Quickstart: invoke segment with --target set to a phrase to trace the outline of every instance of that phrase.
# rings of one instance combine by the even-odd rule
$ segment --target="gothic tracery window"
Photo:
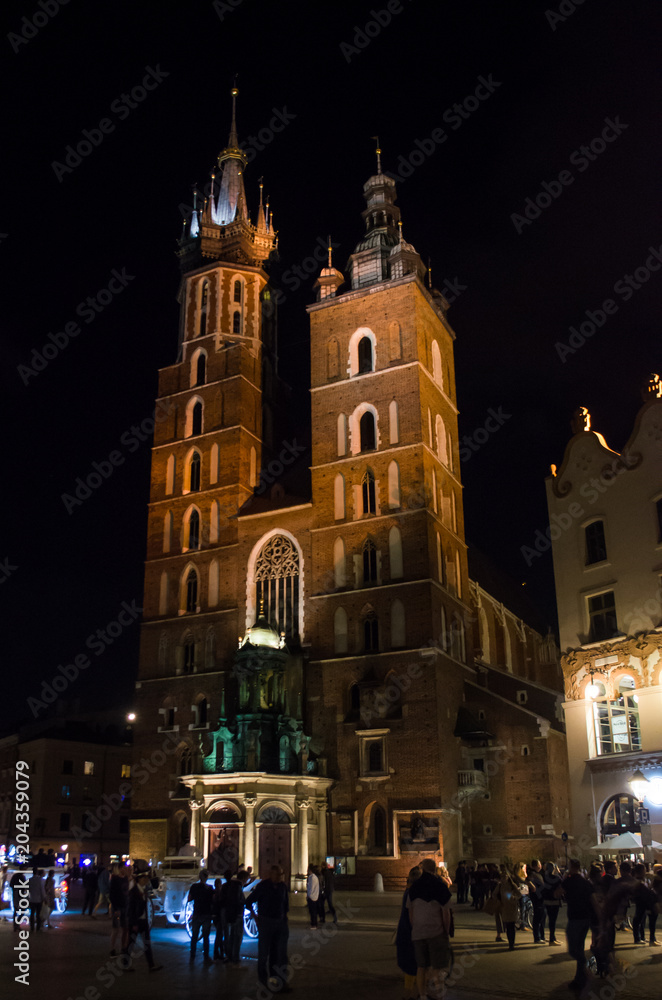
[[[295,546],[289,538],[281,535],[274,535],[266,543],[258,555],[255,566],[256,604],[259,609],[263,604],[265,618],[288,637],[299,633],[299,555]]]

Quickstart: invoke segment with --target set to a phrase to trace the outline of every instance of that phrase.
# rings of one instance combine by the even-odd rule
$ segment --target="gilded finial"
[[[382,173],[381,164],[381,153],[382,151],[380,147],[378,135],[371,138],[376,142],[377,167],[377,173],[380,174]]]
[[[328,268],[332,270],[332,243],[330,233],[328,239]]]

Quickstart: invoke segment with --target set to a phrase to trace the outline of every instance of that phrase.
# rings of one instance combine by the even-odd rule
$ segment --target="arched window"
[[[365,336],[359,341],[358,348],[358,374],[361,374],[373,371],[373,358],[372,343],[369,337]]]
[[[218,604],[219,582],[219,564],[218,560],[212,560],[209,565],[208,588],[208,603],[210,607],[214,607]]]
[[[433,378],[441,390],[443,387],[443,379],[441,357],[439,345],[436,339],[433,339],[432,344],[432,360]]]
[[[183,673],[190,674],[195,672],[195,643],[192,636],[188,635],[184,640],[183,651]]]
[[[201,385],[205,383],[206,379],[206,356],[203,351],[197,355],[195,374],[195,385]]]
[[[403,577],[403,562],[402,539],[400,529],[395,525],[389,530],[389,551],[390,573],[391,579],[397,579]]]
[[[262,548],[255,562],[256,607],[260,608],[263,604],[265,618],[280,632],[284,632],[288,638],[299,634],[299,577],[300,571],[298,551],[292,541],[284,535],[273,535]]]
[[[203,407],[201,402],[199,400],[193,405],[191,431],[192,435],[198,435],[202,433],[202,427]]]
[[[331,338],[327,344],[327,378],[334,378],[339,376],[340,369],[339,344],[337,338]]]
[[[337,422],[337,452],[338,456],[345,456],[347,449],[347,419],[346,414],[342,413],[338,415]]]
[[[389,444],[397,444],[399,441],[399,422],[398,405],[396,400],[392,400],[389,404]]]
[[[345,481],[343,475],[339,473],[334,477],[334,520],[341,520],[345,518]]]
[[[586,566],[588,565],[602,561],[607,558],[604,525],[603,520],[597,520],[590,523],[585,529]]]
[[[207,327],[209,303],[209,281],[205,279],[202,283],[200,302],[199,327],[199,336],[205,336],[207,332]]]
[[[406,644],[405,611],[403,603],[399,600],[394,600],[391,605],[391,646],[394,648],[403,648]]]
[[[335,587],[340,588],[346,586],[346,565],[345,546],[342,538],[339,537],[335,539],[333,551],[334,569],[334,575]]]
[[[636,819],[638,804],[632,795],[626,794],[619,794],[612,797],[605,803],[601,815],[601,831],[602,839],[627,832],[634,833],[641,832],[641,828]]]
[[[199,452],[194,451],[191,456],[189,461],[188,476],[188,483],[189,491],[192,492],[199,491],[201,482],[201,457]]]
[[[173,516],[171,511],[169,511],[165,514],[163,529],[163,553],[167,553],[170,552],[172,531]]]
[[[198,549],[200,544],[200,516],[198,510],[194,509],[188,514],[188,518],[184,524],[184,549]]]
[[[378,620],[375,612],[371,610],[365,616],[363,622],[363,628],[364,648],[365,652],[377,652],[379,649],[379,629]]]
[[[201,728],[206,726],[208,719],[208,703],[206,698],[203,696],[198,699],[196,706],[196,715],[195,722],[197,727]]]
[[[198,604],[198,578],[195,570],[191,568],[188,573],[186,579],[184,593],[184,610],[188,612],[196,612]]]
[[[363,514],[376,514],[376,503],[375,480],[372,472],[369,468],[363,476],[362,485],[362,496]]]
[[[360,448],[361,452],[376,449],[376,431],[374,414],[370,411],[365,411],[360,419]]]
[[[347,614],[344,608],[338,607],[334,614],[334,648],[336,654],[343,654],[348,652],[348,623]]]
[[[399,467],[397,462],[393,461],[388,464],[388,503],[390,508],[396,508],[400,507],[400,484]]]
[[[233,312],[232,329],[233,334],[241,335],[241,313],[237,310]]]
[[[175,470],[175,456],[172,454],[168,456],[166,471],[166,495],[172,494],[174,492]]]
[[[235,303],[242,304],[242,284],[241,279],[237,278],[234,282],[233,291],[233,300]]]
[[[363,546],[363,583],[368,584],[377,582],[377,552],[373,540],[367,539]]]
[[[594,700],[593,712],[596,754],[601,755],[641,751],[641,735],[638,698],[635,689],[635,682],[633,676],[625,675],[620,678],[616,699],[609,700],[604,684],[595,684],[600,693]]]
[[[445,427],[442,417],[437,414],[435,423],[436,431],[436,440],[437,456],[440,462],[445,465],[448,465],[447,443]]]
[[[369,743],[368,750],[368,768],[369,772],[378,774],[383,772],[383,749],[381,740],[374,740]]]
[[[372,812],[371,818],[369,842],[369,851],[374,854],[383,854],[386,849],[386,820],[384,810],[376,804]]]

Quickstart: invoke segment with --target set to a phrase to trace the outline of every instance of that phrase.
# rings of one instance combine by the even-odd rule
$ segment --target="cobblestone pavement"
[[[108,954],[109,919],[92,920],[74,909],[58,919],[59,929],[42,931],[30,937],[30,982],[33,996],[50,1000],[158,1000],[184,997],[199,1000],[266,1000],[256,981],[256,942],[244,940],[242,971],[216,963],[205,968],[200,952],[193,968],[188,968],[188,939],[184,931],[158,921],[153,931],[154,956],[165,968],[157,974],[149,974],[143,957],[135,957],[135,973],[124,972]],[[292,907],[289,956],[299,967],[292,977],[293,998],[314,996],[321,1000],[402,1000],[402,978],[396,967],[394,946],[390,943],[399,913],[399,894],[337,893],[340,923],[337,928],[328,923],[314,935],[307,927],[306,911],[299,906]],[[539,1000],[575,996],[567,987],[575,969],[565,949],[533,944],[530,932],[518,932],[516,952],[511,953],[495,942],[494,919],[465,906],[456,907],[455,976],[445,995],[446,1000]],[[618,956],[624,970],[611,981],[590,979],[583,1000],[660,1000],[662,993],[662,948],[634,947],[631,932],[618,932]],[[0,922],[0,996],[5,1000],[31,995],[15,982],[16,938],[9,923]],[[559,938],[564,941],[562,915]]]

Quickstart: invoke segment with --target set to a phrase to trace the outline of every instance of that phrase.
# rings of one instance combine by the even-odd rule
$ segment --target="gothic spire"
[[[236,126],[236,98],[239,90],[234,86],[231,91],[232,97],[232,118],[228,144],[221,152],[218,157],[218,165],[223,169],[218,197],[215,206],[212,201],[212,220],[219,225],[227,225],[233,222],[237,217],[246,218],[246,203],[243,176],[243,170],[247,161],[246,155],[239,147]]]

